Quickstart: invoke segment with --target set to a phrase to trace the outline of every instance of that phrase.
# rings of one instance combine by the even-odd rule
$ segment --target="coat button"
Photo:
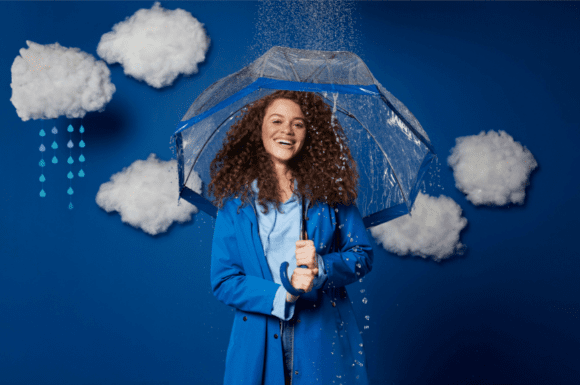
[[[278,338],[278,334],[274,334],[274,338],[277,339]]]
[[[243,321],[247,321],[247,317],[245,315],[243,318]]]
[[[302,321],[299,319],[297,319],[297,323],[300,323]]]

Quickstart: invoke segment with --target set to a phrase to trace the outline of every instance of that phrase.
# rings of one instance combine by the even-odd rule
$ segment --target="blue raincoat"
[[[326,204],[317,203],[309,209],[307,227],[308,239],[313,240],[317,252],[323,259],[328,279],[321,288],[302,295],[295,304],[295,312],[292,321],[294,326],[293,373],[292,385],[321,384],[368,384],[365,356],[361,337],[347,292],[344,286],[354,282],[368,273],[372,269],[373,253],[360,213],[355,205],[338,205],[334,211]],[[258,223],[254,204],[247,205],[238,211],[241,201],[237,198],[230,199],[218,213],[214,231],[211,266],[211,282],[214,295],[225,304],[236,308],[235,316],[227,353],[224,384],[278,385],[284,383],[284,368],[279,319],[271,315],[275,295],[279,285],[273,281],[263,250],[258,230]]]

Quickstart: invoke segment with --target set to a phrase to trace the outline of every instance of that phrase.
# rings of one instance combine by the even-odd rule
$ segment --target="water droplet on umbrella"
[[[70,172],[67,174],[67,176],[69,179],[73,179],[74,177],[74,173],[73,175],[72,171],[68,171]]]
[[[45,161],[43,160],[42,160],[39,162],[39,166],[42,167],[46,166],[45,165]]]
[[[67,142],[67,147],[70,149],[74,147],[74,145],[72,141],[73,140],[69,140],[68,144]]]
[[[363,304],[367,304],[368,301],[366,297],[362,299]]]
[[[370,318],[369,314],[368,316],[367,314],[365,317],[366,320],[369,320]],[[362,344],[361,345],[362,347]]]
[[[79,147],[83,148],[85,147],[85,143],[82,139],[79,143]]]
[[[79,130],[80,133],[84,133],[85,130],[83,126],[81,125],[80,129]]]
[[[365,289],[361,289],[360,292],[363,293],[365,292]]]
[[[72,125],[69,125],[67,129],[67,131],[72,133],[74,130],[74,129]]]
[[[363,355],[363,352],[361,351],[357,352],[361,355]]]
[[[47,134],[45,132],[42,128],[39,133],[40,136],[43,137]]]
[[[73,156],[69,156],[68,160],[66,161],[70,164],[73,164],[74,162],[74,161],[72,157]]]
[[[43,189],[41,190],[39,195],[41,196],[39,197],[45,197],[46,195],[45,191]]]
[[[54,164],[58,163],[58,160],[56,156],[53,156],[52,161],[53,165]]]
[[[84,177],[85,175],[84,171],[81,169],[78,174],[80,178],[81,177]]]
[[[80,163],[81,162],[84,162],[85,161],[85,157],[81,154],[79,158]]]
[[[57,134],[58,133],[58,129],[55,127],[53,127],[51,131],[53,134]]]
[[[362,347],[363,347],[363,343],[360,343],[359,346]]]
[[[45,182],[46,180],[45,176],[42,174],[41,175],[39,179],[40,182]]]
[[[39,151],[44,152],[46,149],[44,145],[42,143],[39,148]]]
[[[54,141],[53,140],[53,144],[50,146],[54,149],[57,149],[58,147],[57,143]]]
[[[68,188],[67,192],[69,195],[73,195],[74,193],[73,189],[71,188],[73,187],[69,187],[69,190]]]
[[[364,327],[365,330],[369,329],[369,327],[370,326],[366,325]]]

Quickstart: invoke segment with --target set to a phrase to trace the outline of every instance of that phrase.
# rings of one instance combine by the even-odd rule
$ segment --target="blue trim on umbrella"
[[[344,94],[375,95],[381,95],[378,89],[375,85],[347,85],[327,84],[309,83],[278,80],[266,78],[258,78],[257,80],[240,91],[219,103],[205,112],[190,119],[184,122],[180,122],[178,127],[174,135],[195,124],[218,111],[230,105],[257,90],[261,88],[269,89],[282,90],[313,92],[338,92]]]
[[[206,213],[211,216],[215,218],[217,217],[217,207],[215,206],[208,200],[189,188],[184,185],[180,193],[180,196]]]
[[[363,222],[366,228],[381,224],[409,213],[406,203],[403,202],[397,205],[381,211],[375,213],[363,218]]]

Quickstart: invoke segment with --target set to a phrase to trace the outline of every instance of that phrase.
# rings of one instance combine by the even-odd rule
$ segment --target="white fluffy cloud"
[[[452,168],[457,188],[467,195],[467,199],[476,205],[495,205],[499,206],[511,203],[523,204],[525,196],[525,186],[529,183],[528,178],[532,170],[537,167],[537,163],[530,151],[519,143],[514,141],[510,135],[500,129],[499,134],[494,131],[487,133],[483,131],[478,135],[456,138],[456,146],[451,150],[451,154],[448,158],[448,163]]]
[[[105,105],[110,101],[115,90],[115,86],[110,82],[110,72],[106,64],[102,61],[96,61],[93,56],[76,48],[63,47],[57,43],[45,45],[38,44],[31,41],[26,41],[29,48],[23,48],[19,51],[20,55],[16,57],[11,67],[12,81],[12,94],[11,101],[15,107],[18,115],[24,122],[30,119],[55,119],[64,114],[69,119],[83,117],[90,111],[103,110]]]
[[[131,16],[113,26],[113,30],[102,36],[97,48],[97,54],[110,64],[119,62],[123,67],[125,74],[144,81],[151,86],[159,88],[172,84],[175,78],[181,74],[189,75],[198,71],[197,65],[205,60],[205,54],[209,46],[210,41],[204,30],[203,25],[188,12],[181,9],[171,10],[163,9],[157,1],[151,9],[141,9]]]
[[[175,220],[181,223],[191,220],[191,215],[198,212],[197,208],[181,198],[178,206],[178,192],[177,164],[176,160],[166,161],[160,161],[154,154],[150,154],[147,160],[138,160],[112,176],[110,181],[101,185],[96,197],[96,203],[107,212],[116,211],[120,213],[122,221],[141,229],[147,233],[153,235],[166,231]],[[202,182],[198,175],[194,173],[192,181],[187,183],[189,187],[200,194]]]
[[[410,215],[406,215],[377,226],[370,228],[371,233],[377,242],[382,244],[385,249],[399,255],[406,255],[410,254],[420,256],[424,258],[430,257],[436,261],[447,258],[455,253],[462,254],[465,247],[459,240],[460,231],[467,225],[467,220],[461,216],[462,211],[459,205],[447,196],[433,197],[419,192]]]

